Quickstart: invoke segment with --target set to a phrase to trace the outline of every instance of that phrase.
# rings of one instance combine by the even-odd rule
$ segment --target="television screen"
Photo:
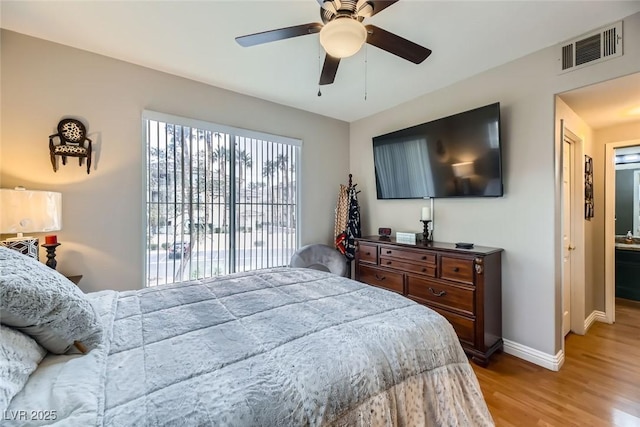
[[[462,197],[498,197],[503,195],[501,156],[500,125],[500,103],[494,103],[489,105],[373,138],[373,148],[377,193],[378,199],[396,199]]]

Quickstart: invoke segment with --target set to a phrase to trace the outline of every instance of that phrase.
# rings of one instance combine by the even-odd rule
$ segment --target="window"
[[[300,140],[239,129],[148,111],[143,114],[144,138],[146,145],[146,284],[151,286],[277,266],[287,265],[299,242],[298,220]]]

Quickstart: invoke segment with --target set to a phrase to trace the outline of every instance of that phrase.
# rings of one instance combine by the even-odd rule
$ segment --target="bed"
[[[488,426],[493,424],[475,375],[450,324],[441,315],[404,297],[328,273],[309,269],[277,268],[126,292],[105,291],[84,294],[58,274],[30,264],[24,274],[22,262],[0,248],[0,304],[4,346],[10,331],[20,341],[34,336],[41,355],[45,355],[36,333],[19,324],[11,301],[25,297],[35,281],[37,294],[52,281],[67,292],[60,305],[70,300],[86,301],[95,318],[85,320],[73,308],[61,308],[49,302],[48,313],[69,327],[85,322],[90,333],[60,336],[64,344],[47,352],[42,360],[32,356],[32,370],[3,410],[2,425],[115,426],[201,426],[218,425],[241,426],[423,426]],[[43,320],[38,327],[51,327],[51,316]],[[13,350],[4,349],[4,358]]]

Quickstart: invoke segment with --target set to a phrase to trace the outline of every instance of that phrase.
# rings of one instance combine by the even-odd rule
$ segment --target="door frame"
[[[560,162],[562,166],[564,156],[562,148],[565,140],[572,144],[572,169],[571,184],[574,190],[571,199],[571,217],[570,221],[571,231],[571,239],[575,247],[570,263],[572,283],[571,287],[570,316],[570,331],[580,335],[585,335],[585,323],[585,253],[584,192],[579,190],[584,187],[584,144],[582,139],[573,132],[564,124],[564,120],[561,120],[561,139]],[[561,249],[560,258],[561,268],[564,268],[563,257],[564,253]],[[560,323],[560,332],[563,337],[563,347],[564,343],[563,327]],[[563,230],[559,235],[561,248],[562,243]],[[561,209],[562,219],[564,215],[564,205]],[[562,313],[565,304],[561,303],[560,308]],[[561,175],[559,183],[563,183],[563,175]],[[561,298],[564,298],[564,292],[561,292]],[[562,167],[559,172],[563,174]]]
[[[636,145],[640,145],[640,139],[629,140],[605,143],[605,174],[604,191],[605,195],[604,244],[604,251],[605,311],[605,321],[611,324],[615,322],[615,213],[615,149]]]

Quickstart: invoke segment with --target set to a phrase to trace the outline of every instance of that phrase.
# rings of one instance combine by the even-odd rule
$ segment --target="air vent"
[[[560,45],[560,57],[558,61],[560,65],[560,73],[568,72],[617,57],[622,56],[622,21],[615,23],[583,35]]]

